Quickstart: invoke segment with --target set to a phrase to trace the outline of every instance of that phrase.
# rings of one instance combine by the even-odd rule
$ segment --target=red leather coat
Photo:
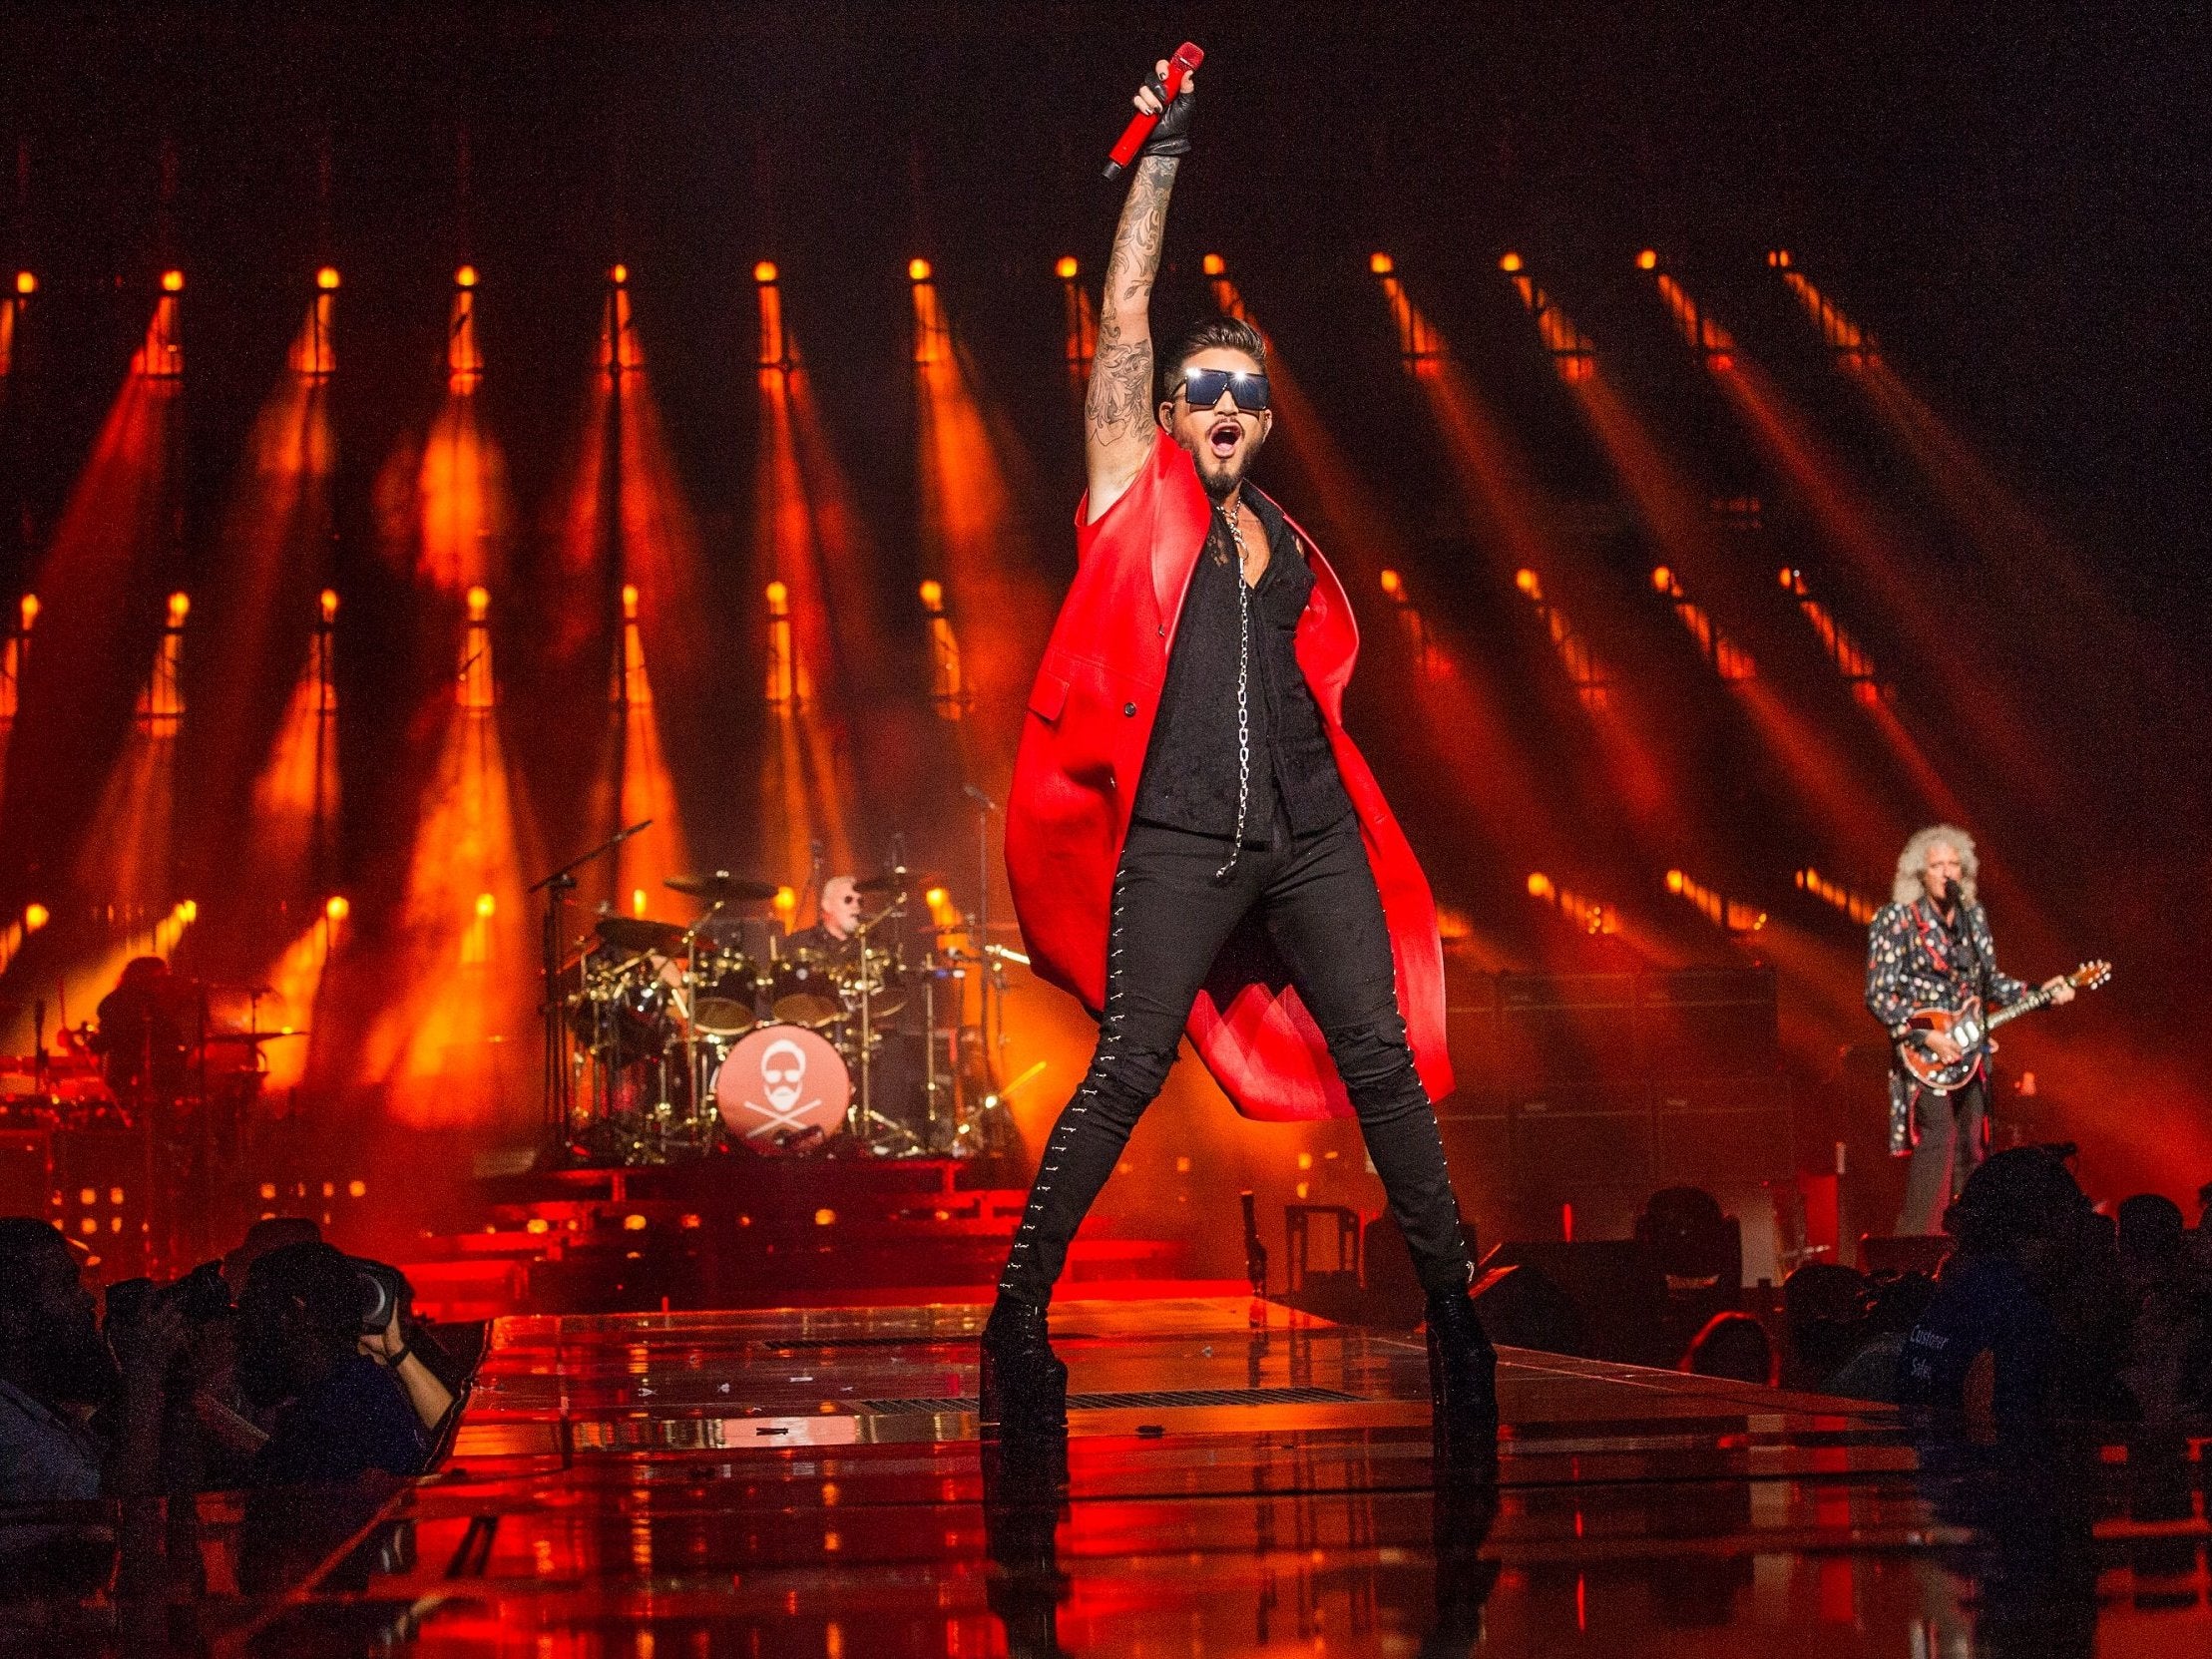
[[[1095,524],[1078,508],[1079,569],[1057,621],[1029,700],[1007,812],[1007,860],[1020,924],[1036,973],[1079,997],[1096,1014],[1104,1002],[1110,894],[1164,681],[1175,625],[1209,527],[1210,506],[1190,455],[1162,434],[1135,480]],[[1295,653],[1319,709],[1378,884],[1392,942],[1397,995],[1422,1080],[1434,1100],[1454,1087],[1446,1043],[1442,952],[1432,895],[1412,850],[1342,722],[1342,697],[1357,655],[1357,629],[1343,589],[1309,538],[1295,528],[1317,579],[1294,637]],[[1277,963],[1269,978],[1246,981],[1221,1005],[1210,991],[1200,992],[1186,1029],[1203,1061],[1241,1113],[1278,1122],[1352,1115],[1350,1102],[1318,1029]]]

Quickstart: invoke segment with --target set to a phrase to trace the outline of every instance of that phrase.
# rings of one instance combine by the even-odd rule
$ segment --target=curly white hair
[[[1893,883],[1893,902],[1910,905],[1925,895],[1926,890],[1921,879],[1930,846],[1938,844],[1950,845],[1959,855],[1962,876],[1960,888],[1966,903],[1977,903],[1979,862],[1973,837],[1956,826],[1941,823],[1920,829],[1908,841],[1899,856]]]

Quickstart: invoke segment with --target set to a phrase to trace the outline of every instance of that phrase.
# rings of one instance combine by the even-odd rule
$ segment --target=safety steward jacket
[[[1129,489],[1095,522],[1088,522],[1088,496],[1077,510],[1079,565],[1030,695],[1007,814],[1007,860],[1019,922],[1035,971],[1100,1013],[1105,999],[1111,892],[1157,710],[1181,607],[1209,529],[1211,510],[1191,456],[1162,433]],[[1391,938],[1397,995],[1420,1076],[1433,1100],[1454,1087],[1446,1040],[1442,951],[1433,899],[1425,877],[1370,770],[1342,725],[1342,700],[1358,651],[1357,629],[1345,593],[1309,536],[1292,524],[1317,579],[1294,637],[1295,653],[1320,713],[1378,886]],[[1257,1120],[1287,1121],[1351,1115],[1350,1101],[1316,1026],[1260,929],[1248,929],[1223,950],[1185,1028],[1203,1061],[1240,1112]]]

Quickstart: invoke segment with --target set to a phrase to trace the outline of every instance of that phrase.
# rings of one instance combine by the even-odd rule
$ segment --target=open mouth
[[[1225,460],[1233,456],[1241,439],[1242,433],[1240,424],[1235,419],[1225,419],[1215,423],[1209,430],[1207,438],[1208,447],[1217,459]]]

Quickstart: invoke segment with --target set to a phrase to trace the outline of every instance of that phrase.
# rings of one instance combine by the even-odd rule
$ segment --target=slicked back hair
[[[1263,374],[1267,369],[1265,341],[1256,327],[1241,319],[1225,314],[1216,314],[1201,321],[1186,333],[1177,347],[1162,363],[1161,401],[1171,401],[1183,383],[1186,365],[1191,357],[1208,349],[1228,349],[1238,351],[1252,358]]]

